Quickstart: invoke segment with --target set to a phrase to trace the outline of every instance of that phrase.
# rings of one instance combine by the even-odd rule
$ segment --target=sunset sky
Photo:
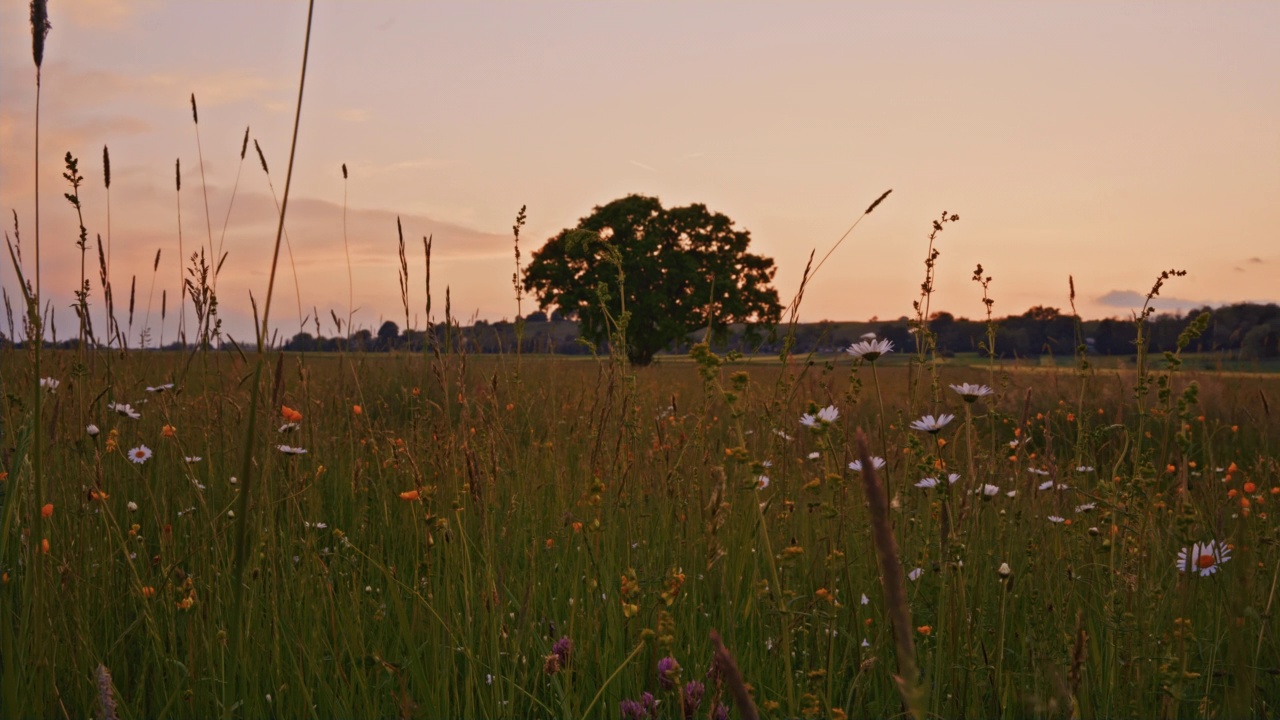
[[[1021,313],[1034,304],[1066,308],[1070,274],[1085,317],[1128,316],[1163,268],[1190,271],[1165,287],[1165,308],[1280,299],[1280,43],[1280,2],[1011,3],[555,2],[500,3],[317,2],[288,223],[304,314],[319,310],[324,335],[335,333],[329,314],[348,315],[348,281],[343,239],[344,191],[358,328],[403,318],[397,282],[396,217],[402,220],[409,249],[410,299],[417,328],[425,325],[421,236],[434,235],[432,288],[437,321],[450,285],[455,316],[493,321],[515,316],[511,225],[520,206],[528,205],[523,256],[600,205],[629,193],[656,195],[668,206],[701,201],[753,233],[752,251],[775,258],[779,296],[791,300],[811,249],[824,254],[872,200],[889,187],[894,192],[841,246],[806,291],[801,320],[858,320],[907,316],[918,293],[930,221],[944,210],[961,215],[941,236],[935,309],[981,317],[981,289],[969,279],[976,263],[988,269],[997,315]],[[275,228],[273,193],[251,145],[242,167],[239,154],[246,125],[266,154],[276,194],[283,192],[307,10],[301,1],[51,0],[41,106],[40,156],[42,288],[56,309],[59,338],[75,335],[72,294],[81,276],[75,214],[64,198],[64,153],[78,155],[86,182],[80,193],[91,240],[108,237],[102,146],[111,148],[111,272],[120,316],[133,275],[138,278],[135,342],[150,291],[154,253],[163,248],[152,304],[153,337],[158,336],[161,291],[170,293],[166,341],[174,339],[180,210],[183,251],[221,246],[230,253],[218,286],[226,329],[239,340],[252,335],[249,293],[263,297]],[[27,269],[34,270],[34,69],[26,1],[0,6],[0,202],[9,236],[16,210]],[[293,274],[283,255],[271,323],[286,338],[299,329]],[[208,220],[189,99],[199,102]],[[18,312],[17,283],[6,250],[0,278]],[[90,255],[91,304],[100,305],[95,256]],[[174,162],[182,160],[181,195],[174,194]]]

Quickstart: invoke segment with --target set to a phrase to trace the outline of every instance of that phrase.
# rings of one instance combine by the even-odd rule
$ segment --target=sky
[[[292,254],[282,251],[270,325],[285,338],[298,331],[300,318],[319,314],[322,334],[335,335],[331,314],[373,331],[385,319],[405,325],[398,284],[397,217],[406,237],[411,326],[426,325],[422,237],[431,234],[433,315],[440,320],[448,285],[454,315],[464,321],[514,318],[512,223],[521,205],[529,209],[520,244],[525,260],[546,240],[611,200],[633,193],[658,196],[667,207],[701,202],[752,232],[751,250],[776,260],[775,286],[785,305],[796,293],[809,252],[826,253],[876,196],[894,191],[837,249],[804,291],[801,321],[886,319],[909,315],[920,290],[931,221],[945,210],[961,218],[940,235],[934,308],[973,318],[985,314],[973,267],[985,267],[997,315],[1019,314],[1038,304],[1067,309],[1070,278],[1084,317],[1129,317],[1163,269],[1186,269],[1161,292],[1163,310],[1280,298],[1280,223],[1274,222],[1280,183],[1280,3],[749,2],[321,2],[316,5],[286,229]],[[108,246],[118,317],[136,276],[135,338],[143,324],[173,340],[181,258],[199,250],[228,253],[217,285],[224,328],[240,340],[253,336],[250,297],[266,296],[279,197],[283,194],[307,13],[304,1],[52,0],[41,90],[39,153],[41,286],[62,338],[74,336],[73,293],[80,280],[77,219],[62,175],[67,151],[79,158],[92,306],[101,318],[95,239]],[[26,272],[34,273],[35,74],[26,1],[0,6],[0,204],[10,237],[16,212]],[[0,280],[18,313],[17,280],[6,250]],[[103,188],[102,147],[110,149],[112,184]],[[251,141],[259,142],[271,174],[263,173]],[[246,125],[252,138],[244,161],[239,158]],[[159,304],[166,290],[169,309],[162,329]]]

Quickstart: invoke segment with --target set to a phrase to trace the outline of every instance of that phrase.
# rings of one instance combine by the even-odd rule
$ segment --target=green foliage
[[[749,253],[750,232],[735,228],[732,220],[699,204],[665,209],[657,198],[633,195],[597,207],[574,228],[564,229],[533,254],[524,276],[524,288],[538,295],[541,308],[557,305],[561,312],[578,317],[583,337],[599,344],[618,331],[625,343],[627,358],[634,364],[647,365],[658,352],[702,327],[715,331],[729,323],[776,322],[781,311],[776,291],[769,286],[775,271],[773,260]]]

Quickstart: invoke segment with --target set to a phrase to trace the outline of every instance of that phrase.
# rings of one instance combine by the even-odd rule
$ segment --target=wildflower
[[[1179,571],[1188,572],[1198,572],[1202,577],[1211,575],[1217,571],[1219,565],[1231,559],[1231,549],[1229,545],[1212,540],[1206,543],[1194,543],[1190,549],[1183,547],[1179,553],[1176,567]]]
[[[674,657],[666,656],[658,661],[657,668],[658,679],[660,687],[664,690],[671,690],[675,688],[681,671],[681,667]]]
[[[171,438],[175,437],[176,432],[176,428],[169,424],[165,424],[162,428],[162,436],[166,438]]]
[[[860,603],[865,606],[869,604],[870,600],[865,593],[860,596]]]
[[[910,428],[930,433],[937,433],[954,419],[954,415],[944,413],[937,416],[936,418],[932,415],[926,415],[910,424]]]
[[[766,475],[759,475],[756,480],[756,490],[764,490],[769,486],[770,482],[770,478]]]
[[[152,451],[145,444],[129,450],[128,455],[129,459],[136,464],[144,464],[152,455]]]
[[[183,458],[185,462],[190,464],[197,463],[201,462],[203,458],[199,456],[187,456]]]
[[[927,477],[914,484],[917,488],[928,489],[937,487],[939,480],[933,477]]]
[[[1028,472],[1038,475],[1045,476],[1050,475],[1049,471],[1041,469],[1028,467]]]
[[[922,635],[927,636],[931,635],[932,629],[931,625],[925,625],[917,627],[917,631]]]
[[[417,501],[420,497],[420,491],[415,489],[415,490],[408,491],[400,493],[399,496],[402,500],[409,501]]]
[[[813,451],[815,452],[810,452],[807,456],[808,459],[813,460],[819,459],[821,457],[821,453],[818,451]]]
[[[363,413],[362,407],[358,404],[352,406],[352,410],[353,414],[358,416]]]
[[[134,410],[129,403],[108,403],[108,409],[128,418],[136,420],[141,418],[140,413]]]
[[[144,389],[150,393],[162,393],[174,388],[174,383],[167,383],[155,387],[149,386]]]
[[[300,412],[282,404],[281,409],[281,415],[288,423],[297,423],[301,421],[303,416]]]
[[[704,697],[705,691],[705,687],[703,683],[696,681],[690,681],[684,686],[683,695],[683,712],[685,718],[693,718]]]
[[[1057,524],[1063,523],[1066,520],[1062,516],[1051,515],[1046,518],[1051,522]]]
[[[277,450],[284,454],[299,455],[307,453],[306,449],[299,447],[294,447],[281,444],[283,445],[277,445]]]
[[[90,490],[89,496],[92,500],[99,501],[103,501],[109,498],[109,494],[103,491],[97,490]]]
[[[286,433],[294,431],[300,427],[297,422],[288,422],[281,425],[278,429],[278,433]]]
[[[886,464],[884,458],[878,457],[872,457],[871,461],[873,469],[878,470],[884,468]],[[848,464],[849,469],[855,472],[862,472],[863,468],[860,460],[856,460]]]
[[[917,567],[908,573],[908,578],[913,581],[917,580],[921,577],[923,573],[923,568]]]
[[[144,598],[150,598],[154,596],[156,592],[155,588],[152,586],[143,586],[141,589],[141,593]]]
[[[880,357],[893,351],[893,343],[888,340],[869,339],[863,340],[850,346],[845,351],[850,355],[856,359],[862,359],[873,363]]]
[[[137,503],[133,501],[129,501],[126,506],[129,512],[135,512],[139,509]]]
[[[800,419],[801,424],[811,428],[830,424],[839,418],[839,412],[837,408],[831,405],[820,409],[814,414],[804,413]]]
[[[1012,490],[1005,493],[1007,497],[1012,498],[1016,497],[1016,496],[1018,492],[1017,490]]]
[[[961,395],[965,402],[971,403],[982,397],[993,394],[993,390],[989,386],[968,383],[964,383],[959,385],[951,384],[949,387],[954,391]]]
[[[722,703],[716,703],[711,716],[711,720],[729,720],[730,716],[728,706]],[[833,710],[833,719],[839,717],[839,720],[845,720],[842,713],[838,707]]]
[[[573,646],[572,640],[567,636],[563,636],[553,645],[552,652],[558,657],[561,668],[567,667]]]
[[[48,554],[50,551],[50,545],[49,540],[46,538],[41,540],[41,549],[43,554]]]
[[[1251,494],[1255,492],[1257,488],[1256,484],[1252,482],[1245,482],[1242,487],[1243,491],[1246,493]]]
[[[997,570],[997,572],[1001,578],[1007,578],[1011,575],[1012,571],[1008,563],[1004,561]]]
[[[100,432],[99,428],[93,424],[89,424],[86,428],[86,433],[91,437],[96,437]]]
[[[619,708],[620,714],[623,720],[644,720],[649,716],[639,701],[629,699],[621,701]]]
[[[1079,505],[1075,508],[1075,512],[1078,513],[1087,512],[1095,509],[1096,505],[1095,503],[1087,503]]]
[[[51,377],[44,378],[41,378],[38,385],[43,388],[47,388],[50,393],[54,392],[60,386],[60,381]]]
[[[43,518],[48,518],[52,516],[54,512],[54,505],[51,503],[46,503],[41,509],[41,514]]]
[[[1076,471],[1081,473],[1085,473],[1094,472],[1095,468],[1092,466],[1079,465],[1081,466],[1077,466]]]
[[[979,490],[984,496],[988,498],[993,497],[998,494],[1000,489],[999,486],[988,484],[983,484]]]

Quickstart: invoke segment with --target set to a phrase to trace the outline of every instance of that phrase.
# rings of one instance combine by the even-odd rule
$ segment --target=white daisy
[[[865,593],[860,596],[860,603],[865,606],[871,602],[868,597]]]
[[[1078,513],[1087,512],[1095,509],[1096,505],[1095,503],[1087,503],[1079,505],[1075,508],[1075,512]]]
[[[152,457],[152,450],[143,444],[128,451],[128,456],[131,461],[136,464],[142,464]]]
[[[1085,473],[1094,472],[1095,468],[1092,466],[1081,465],[1076,467],[1076,471],[1081,473]]]
[[[1231,546],[1212,540],[1206,543],[1194,543],[1189,550],[1186,546],[1180,550],[1176,566],[1179,571],[1186,572],[1198,572],[1202,578],[1216,573],[1219,565],[1231,559]]]
[[[1066,519],[1060,516],[1052,515],[1047,517],[1048,520],[1053,523],[1063,523]]]
[[[817,459],[821,457],[821,453],[817,451],[813,451],[815,452],[810,452],[807,456],[808,459],[813,460]]]
[[[964,383],[959,385],[951,384],[949,387],[962,396],[965,401],[971,403],[982,397],[990,395],[994,392],[990,387],[983,385]]]
[[[927,477],[915,483],[915,487],[926,489],[938,487],[937,486],[939,482],[937,478],[933,477]]]
[[[867,339],[854,344],[847,348],[846,352],[855,358],[873,362],[883,355],[894,351],[892,341],[886,340]]]
[[[917,567],[908,573],[909,580],[915,581],[919,579],[924,572],[922,568]]]
[[[770,478],[766,475],[759,475],[756,480],[756,490],[764,490],[769,486],[770,482]]]
[[[133,501],[129,501],[126,506],[130,512],[135,512],[139,509],[137,503]]]
[[[794,438],[781,429],[774,429],[773,432],[784,440],[789,442],[793,440]]]
[[[1018,490],[1012,490],[1007,492],[1006,491],[1006,496],[1010,498],[1014,498],[1017,494]]]
[[[107,407],[110,410],[115,412],[120,415],[128,417],[135,420],[141,418],[140,413],[134,410],[129,403],[109,403]]]
[[[1037,475],[1046,476],[1050,474],[1048,471],[1036,468],[1029,467],[1028,472],[1032,473]]]
[[[999,486],[988,484],[983,484],[979,491],[986,497],[993,497],[998,494],[1000,489]]]
[[[38,385],[43,388],[47,388],[50,393],[54,392],[60,386],[60,381],[52,377],[48,377],[44,378],[41,378]]]
[[[954,484],[960,479],[960,475],[956,473],[950,473],[947,477],[948,484]]]
[[[185,462],[190,463],[196,463],[201,462],[203,458],[199,456],[186,456],[184,458]]]
[[[871,462],[874,469],[878,470],[884,468],[886,464],[885,460],[880,457],[872,457]],[[863,468],[861,460],[856,460],[848,464],[848,468],[856,472],[862,472]]]
[[[286,433],[291,432],[295,430],[299,427],[299,424],[295,422],[287,422],[279,427],[278,432],[281,433]]]
[[[86,433],[91,437],[95,437],[99,434],[100,430],[97,426],[93,424],[89,424],[86,428]]]
[[[293,447],[281,444],[276,446],[278,451],[286,454],[299,455],[307,453],[306,449],[299,447]]]
[[[937,415],[936,419],[933,415],[926,415],[910,424],[911,428],[922,431],[935,434],[952,421],[955,416],[951,414],[944,414]]]
[[[173,389],[175,384],[171,383],[167,383],[157,386],[148,386],[145,388],[148,393],[161,393]]]

